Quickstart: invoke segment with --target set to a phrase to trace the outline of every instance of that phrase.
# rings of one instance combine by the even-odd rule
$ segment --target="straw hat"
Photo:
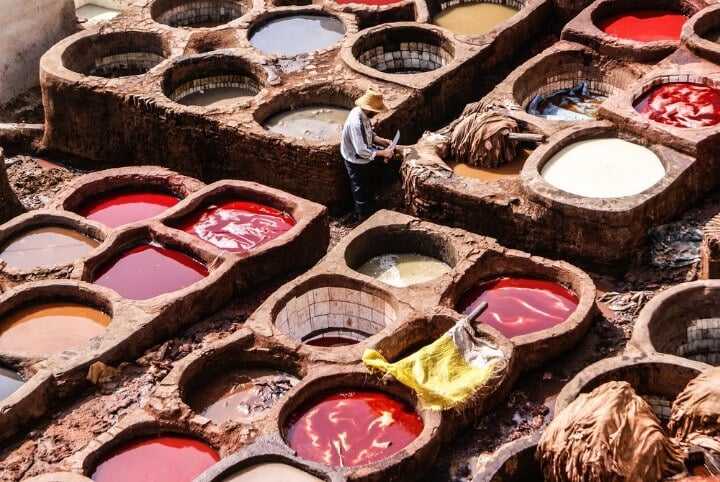
[[[364,110],[375,112],[380,112],[384,111],[388,109],[384,102],[383,95],[379,92],[371,88],[369,88],[364,94],[355,101],[355,105],[359,107]]]

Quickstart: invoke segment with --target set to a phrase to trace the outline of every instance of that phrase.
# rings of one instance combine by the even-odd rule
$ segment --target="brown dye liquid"
[[[52,353],[59,352],[85,342],[103,331],[109,324],[111,320],[110,316],[94,308],[82,304],[70,302],[53,302],[31,306],[12,311],[0,320],[0,351],[23,352],[39,355],[46,355]]]
[[[190,105],[206,107],[225,107],[234,105],[243,100],[256,95],[256,92],[240,87],[220,87],[216,88],[210,88],[206,90],[198,92],[194,92],[178,100],[177,102],[184,105]]]
[[[56,226],[49,226],[31,230],[20,234],[12,238],[0,251],[0,259],[10,265],[22,270],[30,270],[42,266],[70,264],[99,245],[99,241],[89,237],[73,229]]]
[[[227,420],[252,420],[267,410],[293,386],[300,381],[296,378],[274,369],[258,368],[248,368],[222,374],[212,381],[207,383],[195,390],[189,402],[191,408],[219,425]]]
[[[533,151],[529,149],[520,149],[516,158],[509,163],[500,166],[496,168],[489,168],[470,166],[464,163],[458,163],[451,166],[454,172],[459,176],[478,179],[490,182],[508,178],[513,178],[518,176],[522,169],[526,160]]]
[[[465,3],[451,7],[440,12],[433,20],[434,24],[447,29],[456,34],[463,35],[480,35],[488,32],[501,23],[507,20],[513,16],[518,12],[516,9],[500,4],[477,2]]]

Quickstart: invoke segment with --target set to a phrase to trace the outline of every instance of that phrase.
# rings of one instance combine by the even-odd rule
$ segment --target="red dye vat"
[[[355,466],[367,464],[384,459],[398,452],[411,443],[422,431],[424,425],[422,419],[410,406],[383,393],[371,391],[349,391],[324,395],[309,402],[291,416],[286,427],[287,441],[300,457],[330,466]]]
[[[152,244],[142,244],[122,253],[119,257],[100,268],[99,275],[95,279],[93,283],[113,289],[126,299],[137,300],[143,300],[179,290],[205,278],[210,273],[204,265],[192,258],[180,252]]]
[[[124,446],[104,459],[97,467],[91,478],[96,481],[103,482],[190,482],[220,459],[216,451],[205,443],[188,438],[169,436],[164,436],[135,441]]]
[[[635,109],[650,119],[662,123],[679,127],[692,128],[711,126],[720,123],[720,90],[706,85],[694,83],[668,83],[656,87],[652,89],[636,103]]]
[[[481,284],[465,293],[458,303],[458,310],[467,315],[480,303],[484,301],[488,303],[488,308],[479,316],[478,321],[493,327],[509,338],[535,332],[552,327],[565,321],[575,310],[578,304],[578,299],[574,293],[559,284],[544,280],[525,278],[502,278]]]
[[[377,5],[380,6],[384,5],[388,5],[398,3],[403,0],[335,0],[335,2],[342,5],[347,4]]]
[[[153,217],[178,203],[179,199],[175,196],[169,194],[154,192],[134,191],[132,192],[111,192],[107,194],[92,198],[76,212],[81,215],[91,220],[100,222],[112,228]]]
[[[650,9],[627,11],[611,16],[601,21],[598,26],[602,30],[609,35],[621,38],[643,42],[670,40],[676,41],[680,39],[681,30],[683,25],[688,18],[683,14],[667,10]]]
[[[239,201],[231,201],[207,207],[191,218],[182,226],[183,230],[220,248],[230,252],[242,252],[264,244],[276,238],[291,229],[295,224],[295,220],[286,213],[258,203]]]

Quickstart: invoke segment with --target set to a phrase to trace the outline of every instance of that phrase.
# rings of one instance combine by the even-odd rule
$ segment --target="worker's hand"
[[[384,149],[376,151],[376,156],[379,156],[388,159],[392,157],[394,153],[394,148],[393,150],[389,149]]]
[[[388,147],[391,145],[392,141],[388,139],[379,137],[378,138],[377,140],[380,142],[378,144],[384,147]]]

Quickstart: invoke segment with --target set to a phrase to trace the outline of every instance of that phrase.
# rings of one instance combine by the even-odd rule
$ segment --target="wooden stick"
[[[521,141],[534,142],[545,142],[545,136],[541,134],[521,133],[511,132],[507,134],[508,139]]]
[[[467,318],[471,324],[488,308],[488,303],[484,301],[483,301],[471,312],[467,315]]]

